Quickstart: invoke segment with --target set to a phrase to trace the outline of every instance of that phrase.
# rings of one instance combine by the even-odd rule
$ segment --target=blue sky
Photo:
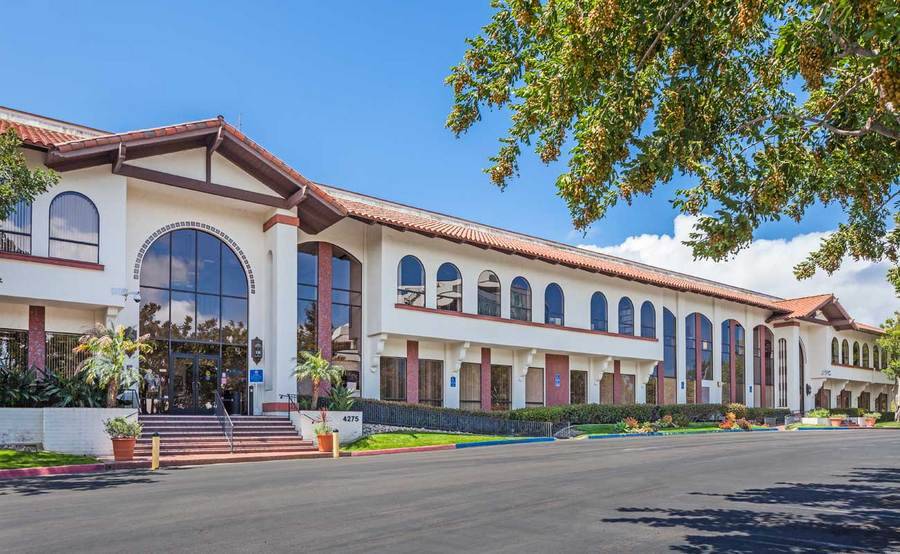
[[[460,140],[442,126],[453,96],[442,80],[464,52],[464,38],[475,34],[490,17],[489,0],[461,2],[252,2],[173,2],[11,3],[4,8],[7,24],[0,36],[0,64],[7,79],[0,91],[0,104],[114,131],[157,126],[221,114],[311,179],[564,242],[611,246],[639,233],[672,234],[675,213],[669,204],[672,188],[659,190],[654,198],[638,200],[632,207],[619,206],[585,236],[574,232],[564,202],[555,195],[554,180],[562,165],[546,167],[530,153],[521,161],[521,176],[503,193],[493,186],[482,172],[508,122],[504,113],[491,114]],[[759,230],[758,237],[772,239],[835,228],[841,212],[834,208],[817,208],[802,224],[772,223]]]

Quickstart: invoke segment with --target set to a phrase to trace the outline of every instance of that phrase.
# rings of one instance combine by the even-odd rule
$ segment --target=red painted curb
[[[68,474],[89,473],[103,471],[106,469],[105,464],[100,463],[96,464],[88,464],[42,467],[0,470],[0,479],[9,479],[58,475]]]
[[[446,445],[435,445],[412,447],[363,451],[353,451],[349,454],[353,457],[360,456],[370,456],[388,454],[399,454],[412,452],[433,451],[456,449],[456,444],[448,444]]]

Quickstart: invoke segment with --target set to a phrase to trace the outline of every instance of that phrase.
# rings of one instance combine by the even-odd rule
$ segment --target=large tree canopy
[[[27,167],[25,157],[20,149],[22,142],[14,129],[10,128],[0,135],[0,220],[5,219],[17,203],[23,200],[30,202],[37,196],[56,184],[59,179],[59,175],[43,167],[32,169]]]
[[[750,243],[759,224],[785,217],[799,221],[811,205],[839,203],[847,218],[795,271],[798,277],[809,277],[819,268],[833,273],[845,256],[892,262],[890,276],[900,295],[900,270],[896,267],[900,245],[900,39],[900,8],[895,0],[786,1],[782,0],[494,0],[494,17],[469,44],[463,60],[446,80],[455,90],[455,103],[446,125],[459,136],[479,120],[484,108],[505,108],[511,115],[511,124],[488,171],[493,182],[503,188],[517,171],[522,148],[532,146],[545,164],[555,161],[569,143],[568,167],[556,180],[559,193],[569,206],[576,228],[585,229],[616,203],[651,194],[658,185],[678,181],[673,203],[680,212],[700,216],[690,242],[696,256],[721,260]]]

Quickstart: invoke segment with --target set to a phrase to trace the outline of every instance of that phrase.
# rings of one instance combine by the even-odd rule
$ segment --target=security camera
[[[142,299],[141,297],[141,293],[139,291],[133,294],[133,299],[135,303],[140,303]]]

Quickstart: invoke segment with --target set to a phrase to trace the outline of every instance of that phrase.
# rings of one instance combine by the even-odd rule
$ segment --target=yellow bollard
[[[157,432],[153,434],[152,441],[151,468],[153,470],[157,470],[159,467],[160,445],[160,438]]]
[[[333,430],[332,435],[333,458],[340,458],[340,447],[339,434],[338,430]]]

